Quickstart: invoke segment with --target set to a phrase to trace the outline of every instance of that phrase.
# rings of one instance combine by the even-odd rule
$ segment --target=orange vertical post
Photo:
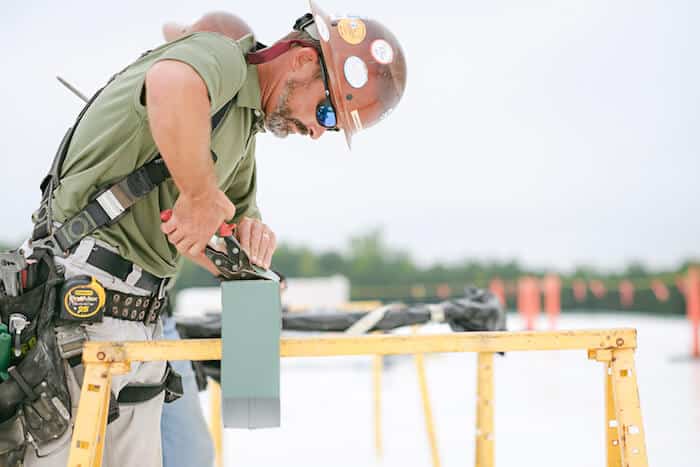
[[[632,282],[628,280],[622,280],[619,285],[619,290],[621,306],[624,308],[631,308],[634,303],[634,298],[635,290],[634,286]]]
[[[534,330],[535,326],[535,321],[540,311],[541,307],[539,293],[540,295],[539,285],[537,279],[530,277],[524,277],[518,280],[518,310],[520,313],[522,318],[525,322],[525,328],[528,330]]]
[[[544,294],[544,305],[545,311],[549,319],[549,323],[550,329],[556,329],[557,321],[561,311],[561,281],[558,275],[554,274],[550,274],[545,277],[543,282]]]
[[[670,297],[670,293],[668,288],[664,282],[658,279],[653,279],[650,284],[650,287],[655,296],[658,301],[663,302],[667,302]]]
[[[540,281],[535,278],[531,278],[531,291],[530,291],[532,306],[531,317],[532,325],[532,329],[534,329],[536,325],[536,321],[542,309],[541,292],[541,288]]]
[[[527,303],[526,284],[526,277],[522,277],[518,279],[517,286],[517,300],[516,302],[517,310],[523,322],[526,323],[526,329],[527,327],[527,319],[526,315],[528,307]]]
[[[692,346],[691,353],[693,358],[700,358],[700,296],[700,268],[696,267],[689,268],[685,288],[686,305],[688,318],[691,324],[692,340]]]
[[[572,281],[572,288],[574,297],[577,302],[581,302],[585,301],[587,292],[587,286],[585,281],[580,279]]]
[[[604,284],[601,280],[595,279],[588,282],[588,286],[593,296],[598,299],[604,299],[607,291]]]
[[[499,278],[495,278],[490,281],[489,290],[498,298],[504,308],[506,308],[507,303],[506,302],[505,283]]]

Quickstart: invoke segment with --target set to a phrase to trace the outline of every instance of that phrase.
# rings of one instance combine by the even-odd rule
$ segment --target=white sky
[[[408,250],[422,262],[465,258],[515,258],[530,265],[568,268],[578,263],[617,268],[633,258],[654,266],[673,266],[688,256],[700,257],[700,62],[700,3],[693,1],[433,1],[429,2],[328,0],[321,3],[328,12],[347,11],[384,20],[402,41],[408,59],[409,77],[405,98],[389,120],[357,136],[354,153],[346,153],[342,137],[333,135],[316,142],[295,136],[281,141],[268,134],[258,138],[259,201],[264,217],[284,241],[320,248],[343,248],[349,236],[382,226],[389,244]],[[16,241],[30,231],[30,215],[39,202],[38,185],[64,132],[82,105],[54,79],[58,73],[89,94],[142,52],[160,43],[160,25],[168,19],[189,22],[209,10],[229,10],[243,16],[267,44],[282,36],[307,8],[304,0],[257,2],[177,1],[56,2],[5,2],[0,31],[0,103],[2,182],[0,186],[2,240]]]

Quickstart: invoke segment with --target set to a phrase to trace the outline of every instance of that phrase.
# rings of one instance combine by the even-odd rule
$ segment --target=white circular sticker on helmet
[[[314,20],[317,29],[320,36],[324,41],[328,42],[330,38],[330,32],[328,27],[326,23],[320,15],[315,15]]]
[[[368,82],[368,71],[367,66],[363,60],[356,56],[349,56],[344,63],[344,74],[347,82],[354,88],[361,88]]]
[[[390,44],[386,41],[382,39],[379,39],[372,42],[370,49],[372,56],[378,63],[385,64],[390,64],[394,59],[394,53],[393,49]]]

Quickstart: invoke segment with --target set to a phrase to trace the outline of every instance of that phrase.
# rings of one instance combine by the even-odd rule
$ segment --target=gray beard
[[[285,88],[279,98],[277,106],[265,119],[265,125],[266,129],[279,138],[286,138],[292,130],[292,124],[301,135],[308,135],[308,128],[299,120],[291,117],[291,110],[289,107],[289,101],[295,89],[302,86],[304,84],[297,81],[289,80],[285,84]]]

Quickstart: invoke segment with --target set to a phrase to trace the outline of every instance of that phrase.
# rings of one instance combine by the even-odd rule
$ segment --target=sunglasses
[[[321,70],[321,76],[324,84],[325,92],[325,97],[318,105],[316,111],[316,118],[318,123],[326,129],[332,131],[339,131],[337,124],[337,118],[335,109],[332,104],[330,97],[330,93],[325,62],[322,56],[319,53],[319,59]]]

